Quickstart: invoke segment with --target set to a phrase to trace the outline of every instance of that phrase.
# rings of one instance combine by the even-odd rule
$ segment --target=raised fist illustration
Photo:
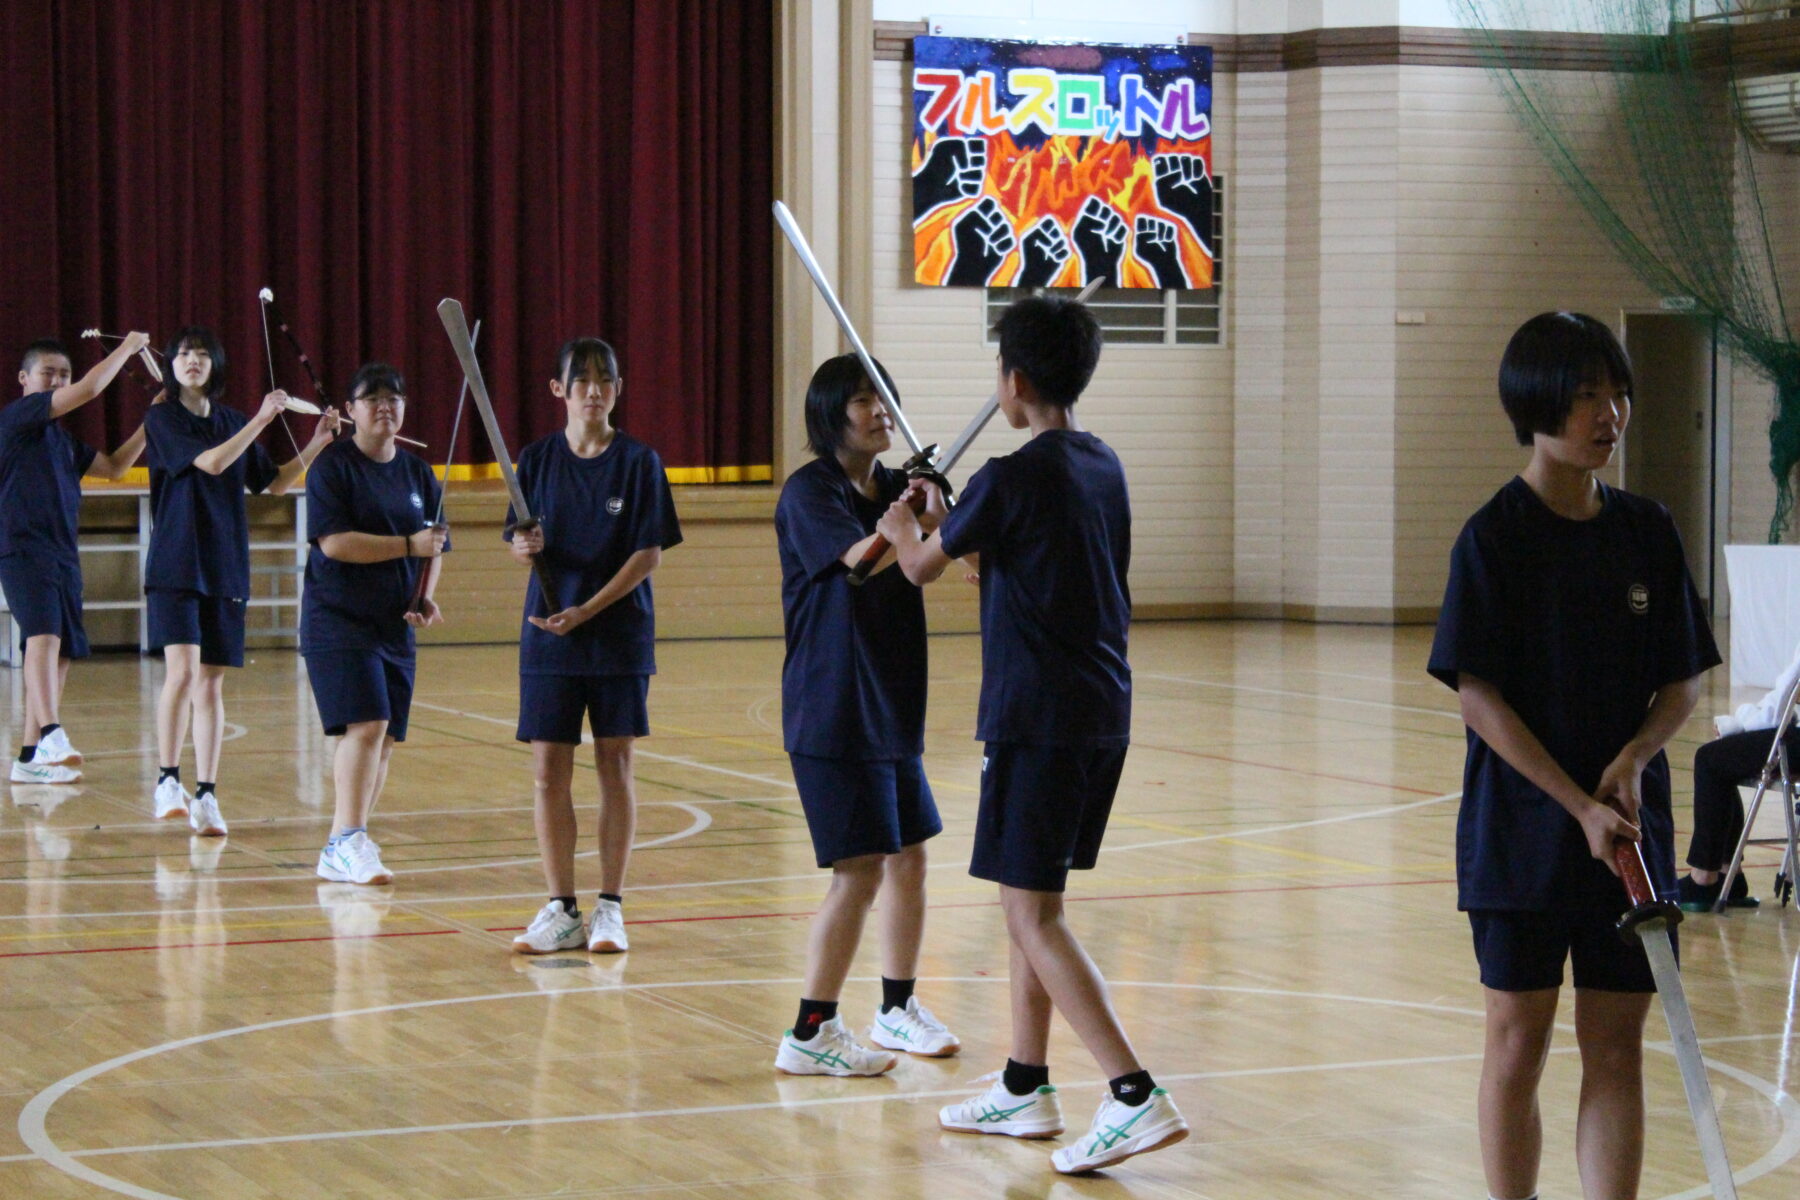
[[[1158,206],[1183,220],[1194,235],[1211,255],[1213,198],[1213,191],[1204,160],[1199,155],[1181,154],[1161,154],[1153,157],[1154,188]]]
[[[952,226],[955,254],[945,282],[953,286],[985,286],[1016,244],[1008,219],[992,196],[982,198],[978,203],[956,218]]]
[[[1122,256],[1128,230],[1124,220],[1116,210],[1096,196],[1090,195],[1084,202],[1073,228],[1072,238],[1084,268],[1083,282],[1105,279],[1107,286],[1120,287],[1119,263]]]
[[[1015,285],[1021,287],[1046,287],[1056,277],[1071,254],[1069,240],[1054,217],[1045,216],[1027,230],[1021,240],[1022,267]]]
[[[1183,289],[1191,286],[1181,260],[1177,227],[1171,222],[1155,217],[1140,214],[1135,222],[1134,252],[1138,260],[1151,270],[1158,287]]]
[[[981,139],[944,137],[933,143],[922,165],[912,177],[913,197],[913,219],[915,223],[933,210],[947,203],[972,199],[980,194],[986,168],[986,143]]]

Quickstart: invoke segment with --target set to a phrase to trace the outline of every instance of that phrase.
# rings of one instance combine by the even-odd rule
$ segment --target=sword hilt
[[[1621,915],[1615,926],[1627,944],[1635,945],[1639,941],[1641,927],[1652,921],[1661,922],[1659,928],[1671,928],[1682,922],[1683,914],[1677,903],[1669,900],[1658,899],[1652,886],[1640,843],[1621,839],[1614,842],[1613,858],[1632,908]]]
[[[431,559],[424,559],[415,583],[413,594],[408,607],[409,612],[416,615],[423,613],[430,576]],[[426,528],[444,527],[441,519]]]
[[[558,611],[555,577],[542,551],[531,556],[531,564],[532,570],[537,579],[544,598],[545,611],[543,615],[548,616]],[[542,522],[534,516],[514,522],[508,529],[512,533],[542,529]]]
[[[852,587],[860,587],[868,578],[880,561],[890,548],[890,544],[885,537],[877,533],[867,550],[850,573],[848,579]],[[926,502],[924,492],[915,493],[907,505],[916,513],[922,512]]]

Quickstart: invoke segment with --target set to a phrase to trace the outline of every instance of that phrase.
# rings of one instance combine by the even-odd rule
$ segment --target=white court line
[[[1194,686],[1246,692],[1256,694],[1312,700],[1327,705],[1347,705],[1384,708],[1393,711],[1414,713],[1445,718],[1462,725],[1463,720],[1459,711],[1399,704],[1386,701],[1356,699],[1318,693],[1259,687],[1248,685],[1205,680],[1182,676],[1135,671],[1132,677],[1188,684]]]
[[[152,745],[133,749],[123,749],[84,753],[84,759],[127,757],[159,753],[158,747]],[[245,727],[226,720],[222,742],[228,742],[240,739],[246,736],[248,731]]]
[[[970,1083],[954,1089],[816,1098],[794,1102],[772,1101],[546,1117],[524,1117],[437,1125],[344,1130],[66,1151],[47,1134],[47,1116],[62,1097],[107,1072],[160,1055],[245,1034],[358,1017],[519,999],[602,992],[636,992],[737,986],[788,987],[801,983],[799,979],[736,979],[605,985],[500,993],[397,1003],[343,1012],[327,1012],[220,1030],[130,1052],[69,1075],[35,1094],[19,1113],[18,1132],[32,1154],[3,1158],[0,1162],[39,1159],[55,1169],[108,1190],[143,1200],[179,1200],[84,1166],[81,1158],[431,1134],[696,1116],[859,1103],[906,1102],[968,1094]],[[1258,987],[1115,980],[1113,986],[1329,1001],[1483,1018],[1483,1011],[1475,1008],[1334,993],[1317,993]],[[1713,1069],[1741,1082],[1771,1100],[1782,1123],[1782,1133],[1764,1156],[1733,1174],[1741,1185],[1767,1174],[1800,1154],[1800,1104],[1757,1076],[1725,1064],[1708,1063]],[[1166,1081],[1238,1078],[1478,1061],[1480,1053],[1168,1074]],[[930,983],[1006,983],[1004,977],[926,977]],[[1697,1200],[1710,1192],[1704,1185],[1664,1200]],[[1651,1048],[1672,1053],[1669,1043],[1646,1043]],[[1063,1086],[1076,1089],[1099,1081],[1080,1081]]]
[[[713,815],[698,806],[685,801],[640,802],[640,807],[659,806],[679,808],[689,813],[692,819],[684,829],[643,842],[634,842],[632,850],[642,850],[664,845],[698,835],[713,824]],[[405,866],[401,873],[411,876],[492,869],[539,864],[540,858],[535,856],[435,866]],[[208,881],[224,884],[288,882],[298,878],[310,878],[302,871],[297,870],[278,875],[244,876],[208,873]],[[75,877],[56,878],[53,882],[59,885],[114,886],[134,886],[155,885],[154,877],[146,876],[133,879],[110,878],[90,879]],[[0,878],[0,884],[24,884],[43,883],[47,880],[25,877]],[[596,857],[599,850],[577,852],[576,858]],[[260,905],[244,909],[221,909],[215,911],[256,911]],[[127,915],[116,913],[92,915]]]

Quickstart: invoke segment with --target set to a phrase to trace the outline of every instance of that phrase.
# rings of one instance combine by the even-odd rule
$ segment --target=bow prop
[[[271,317],[284,336],[309,378],[318,401],[316,404],[289,396],[284,405],[285,411],[308,415],[320,415],[330,404],[325,388],[310,358],[285,319],[275,300],[272,290],[266,286],[259,291],[261,323],[270,378],[271,391],[280,390],[276,380],[269,329]],[[282,423],[297,454],[301,451],[283,413]],[[421,448],[427,448],[424,442],[396,435],[395,440]],[[354,419],[349,416],[347,404],[343,420],[355,428]]]
[[[461,419],[469,389],[467,376],[465,375],[459,393],[449,440],[449,450],[447,454],[436,512],[430,527],[443,527],[447,488],[454,456]],[[428,569],[420,572],[409,610],[417,614],[422,612],[430,574]],[[478,319],[474,325],[469,339],[472,352],[479,338],[482,322]]]
[[[157,357],[158,352],[147,346],[140,350],[138,356],[150,378],[141,377],[134,368],[128,366],[127,372],[153,395],[160,395],[164,390],[164,375]],[[122,341],[124,336],[104,332],[96,327],[83,330],[80,338],[101,341]]]

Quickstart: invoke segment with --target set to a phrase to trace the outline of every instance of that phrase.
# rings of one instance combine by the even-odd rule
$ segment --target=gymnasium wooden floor
[[[1073,881],[1071,913],[1147,1063],[1176,1096],[1196,1131],[1188,1143],[1085,1180],[1052,1175],[1046,1145],[940,1132],[934,1110],[1005,1059],[1005,937],[992,888],[965,876],[979,758],[971,733],[980,666],[974,637],[934,638],[928,768],[947,821],[936,856],[920,995],[965,1041],[961,1058],[906,1062],[881,1080],[793,1079],[771,1071],[774,1040],[793,1014],[808,917],[823,892],[779,743],[778,641],[664,643],[638,770],[642,816],[627,909],[634,949],[627,957],[520,959],[507,942],[541,902],[526,753],[511,741],[516,679],[509,647],[425,651],[411,741],[399,750],[373,829],[398,880],[384,890],[320,884],[311,871],[329,820],[327,752],[296,657],[267,651],[230,680],[223,798],[233,834],[221,845],[148,820],[158,663],[112,656],[76,668],[63,711],[88,771],[80,788],[13,790],[0,821],[0,1197],[366,1197],[976,1197],[1449,1198],[1484,1196],[1473,1120],[1482,1022],[1466,923],[1454,909],[1451,845],[1464,742],[1452,695],[1422,673],[1430,631],[1249,623],[1140,625],[1134,748],[1100,868]],[[1797,1008],[1800,915],[1769,906],[1752,915],[1690,918],[1683,935],[1686,976],[1744,1197],[1790,1198],[1800,1192]],[[1660,1011],[1651,1016],[1647,1198],[1707,1194]],[[1545,1200],[1578,1196],[1572,1149],[1577,1066],[1566,1026],[1546,1076]],[[1060,1024],[1051,1059],[1073,1130],[1084,1130],[1103,1081]],[[1726,700],[1722,670],[1672,756],[1683,813],[1693,747]],[[864,952],[845,998],[847,1020],[865,1027],[878,994],[874,953]],[[18,744],[19,675],[0,671],[6,745]],[[1751,881],[1766,898],[1773,866],[1762,852]],[[590,842],[580,888],[595,886]]]

